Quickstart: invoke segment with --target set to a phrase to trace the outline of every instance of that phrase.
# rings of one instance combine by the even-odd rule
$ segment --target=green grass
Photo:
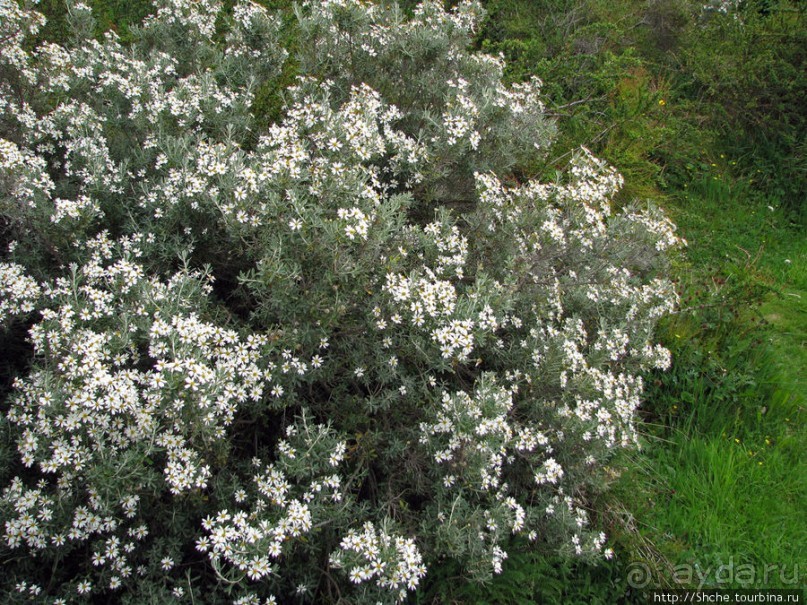
[[[786,417],[770,421],[759,419],[746,424],[738,424],[734,418],[724,412],[725,430],[720,432],[702,432],[696,422],[685,422],[663,441],[652,442],[627,478],[629,484],[641,486],[642,498],[628,502],[645,538],[659,550],[673,567],[696,563],[705,569],[727,563],[752,564],[758,571],[771,564],[786,572],[804,568],[807,561],[802,547],[807,541],[807,528],[803,522],[803,513],[807,504],[807,483],[802,448],[804,436],[803,419]],[[775,581],[767,582],[754,581],[750,587],[782,587]],[[769,404],[789,403],[786,396],[767,400]],[[724,586],[711,577],[708,585]],[[698,401],[697,405],[708,405],[709,401]],[[724,587],[740,587],[737,582]]]
[[[644,486],[645,502],[633,502],[632,508],[645,536],[666,558],[674,572],[666,571],[667,576],[691,586],[684,575],[689,565],[715,570],[722,564],[751,565],[758,575],[746,587],[784,587],[776,576],[765,582],[762,574],[765,566],[774,565],[789,577],[795,570],[804,568],[803,546],[807,537],[803,521],[805,479],[798,476],[796,436],[774,430],[768,447],[760,438],[745,442],[729,435],[717,436],[684,430],[676,432],[663,446],[653,445],[646,453],[645,468],[632,474],[631,481],[640,480]],[[696,580],[704,586],[743,587],[745,583],[736,581],[724,583],[713,574]]]
[[[462,604],[487,605],[533,605],[537,603],[548,605],[610,605],[627,602],[643,602],[638,595],[629,595],[630,587],[620,559],[597,564],[569,560],[537,552],[533,548],[510,548],[510,554],[501,574],[494,577],[489,583],[481,585],[469,582],[463,578],[461,568],[450,563],[432,569],[429,574],[439,576],[430,578],[427,590],[417,595],[416,603],[424,605]]]
[[[807,569],[807,524],[803,523],[807,502],[805,379],[807,375],[807,294],[805,287],[807,247],[803,229],[790,223],[787,213],[754,197],[743,182],[726,175],[696,179],[667,204],[690,244],[685,261],[678,268],[686,310],[665,325],[663,334],[674,354],[674,366],[669,373],[658,375],[648,403],[647,448],[623,478],[622,499],[638,521],[642,537],[652,543],[667,560],[666,580],[685,580],[686,564],[713,570],[694,582],[727,587],[787,587],[796,569]],[[739,579],[713,575],[721,565],[749,565]],[[764,566],[772,567],[766,580]]]

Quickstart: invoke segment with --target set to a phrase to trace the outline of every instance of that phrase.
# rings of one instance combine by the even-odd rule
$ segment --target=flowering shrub
[[[75,2],[68,7],[73,36],[68,47],[35,42],[43,17],[15,0],[0,0],[0,214],[2,233],[0,324],[10,339],[27,332],[27,356],[6,384],[2,415],[15,451],[1,499],[5,601],[71,602],[94,596],[137,602],[399,602],[419,587],[441,557],[456,558],[479,581],[501,571],[514,536],[578,557],[611,556],[604,535],[588,521],[585,494],[597,485],[615,448],[636,444],[634,415],[643,391],[642,370],[667,367],[670,354],[652,342],[654,323],[675,306],[675,292],[664,276],[667,252],[681,244],[671,223],[655,208],[612,208],[622,177],[583,149],[553,182],[515,181],[510,175],[544,154],[555,128],[544,114],[539,81],[504,87],[501,60],[467,50],[482,9],[467,0],[449,12],[427,0],[407,19],[397,7],[354,0],[307,1],[297,11],[298,80],[284,92],[283,116],[265,124],[251,111],[257,90],[275,81],[288,54],[279,44],[280,19],[247,0],[226,11],[214,1],[160,0],[126,46],[111,31],[97,41],[89,7]]]

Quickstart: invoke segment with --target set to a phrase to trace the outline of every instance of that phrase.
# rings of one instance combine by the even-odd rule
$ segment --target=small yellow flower
[[[663,107],[664,106],[666,105],[666,101],[662,98],[663,99],[659,99],[658,104]]]

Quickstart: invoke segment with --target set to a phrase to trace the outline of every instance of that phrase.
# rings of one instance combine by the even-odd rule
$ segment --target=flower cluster
[[[434,222],[429,224],[423,229],[423,233],[432,239],[437,252],[435,273],[440,276],[462,278],[464,274],[464,266],[466,262],[468,253],[468,239],[460,233],[456,225],[447,226],[443,223]]]
[[[508,421],[508,416],[513,406],[512,393],[496,384],[494,376],[486,375],[477,383],[474,398],[462,391],[454,394],[442,393],[441,405],[434,422],[421,424],[421,443],[437,449],[433,455],[435,462],[451,470],[443,484],[452,485],[457,479],[456,474],[468,474],[460,478],[461,484],[471,484],[474,488],[486,491],[495,491],[501,484],[502,467],[507,449],[513,436],[513,429]],[[471,476],[476,472],[480,473],[478,477]]]
[[[30,55],[23,49],[27,37],[37,34],[45,23],[45,19],[43,15],[34,11],[26,10],[13,0],[3,0],[0,4],[0,13],[4,17],[0,26],[0,67],[8,66],[19,71],[26,81],[36,82],[36,72],[30,64]]]
[[[297,423],[286,427],[286,439],[278,441],[278,461],[265,466],[260,459],[253,459],[252,465],[261,469],[252,476],[253,488],[249,491],[240,488],[234,495],[237,507],[245,507],[250,500],[255,501],[249,511],[224,509],[206,518],[201,525],[207,534],[197,540],[196,549],[207,554],[215,569],[220,569],[224,560],[237,571],[231,582],[245,578],[255,582],[271,575],[280,575],[279,566],[284,556],[291,554],[294,542],[303,545],[314,526],[315,517],[331,517],[344,507],[342,478],[332,471],[341,464],[347,447],[344,442],[337,441],[333,432],[326,425],[312,425],[306,412]]]
[[[60,280],[45,291],[51,303],[42,310],[43,320],[32,327],[30,336],[36,351],[47,362],[34,377],[18,383],[19,394],[7,417],[13,422],[48,438],[44,440],[23,440],[19,446],[23,462],[29,466],[37,461],[44,472],[73,474],[84,470],[102,449],[120,453],[137,443],[153,442],[170,452],[165,474],[175,490],[197,484],[206,473],[185,445],[191,434],[198,440],[221,438],[232,419],[237,401],[261,399],[266,372],[255,363],[264,341],[258,337],[242,343],[235,333],[202,322],[192,315],[182,315],[183,295],[191,295],[190,288],[203,297],[208,286],[198,284],[198,277],[179,274],[165,284],[145,278],[143,269],[129,258],[111,259],[110,242],[102,237],[91,243],[97,250],[89,264],[75,271],[70,281]],[[113,317],[124,320],[125,333],[103,328]],[[138,371],[131,365],[141,363],[144,344],[152,364]],[[171,304],[171,324],[162,319],[165,303]],[[194,482],[186,478],[198,475]]]
[[[544,116],[543,105],[539,97],[540,82],[535,81],[510,87],[502,85],[504,63],[497,57],[464,51],[468,40],[477,30],[485,13],[478,2],[464,0],[447,12],[437,0],[421,1],[409,19],[395,6],[369,6],[360,0],[346,0],[337,2],[304,2],[301,29],[304,65],[318,65],[324,71],[323,77],[345,92],[357,86],[368,86],[400,112],[397,129],[410,138],[425,143],[425,150],[410,146],[413,156],[421,160],[412,167],[392,161],[393,165],[402,168],[400,179],[423,188],[427,195],[447,199],[462,199],[474,184],[468,179],[478,158],[482,157],[495,170],[505,171],[522,158],[546,147],[555,127]],[[418,73],[410,86],[401,86],[400,73]]]
[[[702,6],[702,10],[706,13],[713,12],[722,15],[727,15],[732,14],[734,18],[738,18],[738,10],[741,6],[740,0],[711,0]]]
[[[11,263],[0,263],[0,326],[4,323],[8,316],[24,314],[32,312],[41,293],[41,288],[33,278],[25,274],[25,268],[17,264]]]
[[[50,197],[55,185],[45,169],[47,165],[43,158],[21,149],[13,142],[0,138],[0,183],[0,192],[15,205],[32,208]],[[0,206],[5,212],[11,211],[13,206],[7,209]]]
[[[357,236],[361,239],[367,239],[368,235],[368,229],[372,219],[359,209],[354,207],[350,209],[344,209],[340,208],[338,211],[338,217],[346,222],[345,233],[349,239],[354,240]]]
[[[377,529],[372,522],[364,524],[361,532],[351,529],[339,544],[339,550],[330,556],[330,565],[335,568],[345,568],[351,583],[360,584],[373,580],[378,587],[386,591],[392,591],[398,603],[406,599],[408,590],[415,590],[426,573],[426,569],[422,562],[422,557],[413,539],[390,534],[383,529]]]

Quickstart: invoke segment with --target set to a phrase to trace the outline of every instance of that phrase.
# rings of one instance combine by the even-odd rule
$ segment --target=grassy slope
[[[807,367],[807,248],[802,231],[787,224],[785,215],[724,186],[698,183],[668,206],[690,244],[686,271],[690,288],[712,289],[694,298],[718,303],[723,295],[739,297],[752,291],[758,305],[733,305],[737,314],[719,313],[712,309],[687,311],[668,323],[665,336],[676,355],[676,365],[655,393],[653,420],[662,426],[648,426],[648,448],[625,479],[624,499],[639,520],[642,532],[673,565],[696,563],[714,570],[722,564],[752,564],[757,577],[742,576],[754,587],[784,587],[794,570],[805,567],[807,476],[804,453],[805,433],[805,378]],[[765,579],[764,565],[776,565],[780,569]],[[713,574],[707,575],[706,584],[717,582]]]

